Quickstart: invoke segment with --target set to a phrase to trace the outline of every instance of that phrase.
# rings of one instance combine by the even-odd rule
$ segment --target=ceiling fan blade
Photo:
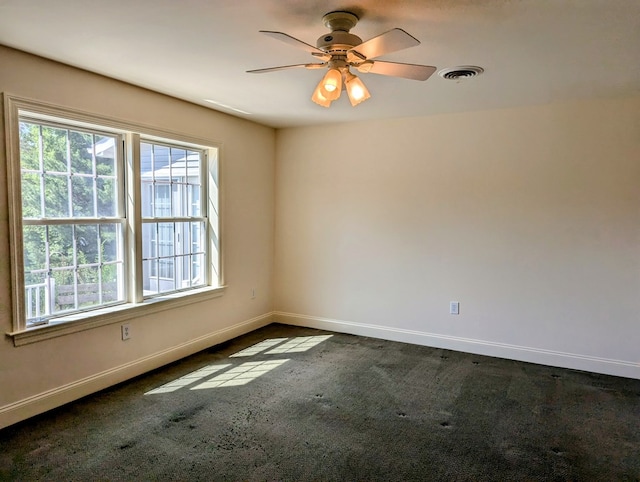
[[[311,45],[282,32],[270,31],[265,31],[261,30],[260,32],[266,35],[279,40],[295,47],[306,51],[317,57],[327,60],[330,58],[330,55],[323,51]]]
[[[291,69],[298,68],[317,69],[325,67],[328,64],[324,63],[309,63],[307,64],[298,64],[282,66],[268,68],[249,70],[245,72],[250,73],[266,73],[275,71]]]
[[[362,70],[360,68],[356,67],[361,72],[368,72],[377,74],[404,78],[423,81],[428,79],[436,70],[436,67],[423,65],[380,61],[373,61],[371,64],[365,63]]]
[[[370,39],[351,49],[347,52],[354,52],[358,55],[370,59],[381,56],[388,53],[419,45],[419,41],[405,31],[399,28],[395,28]]]

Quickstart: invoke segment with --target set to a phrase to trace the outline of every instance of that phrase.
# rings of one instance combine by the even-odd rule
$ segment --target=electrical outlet
[[[250,295],[251,299],[255,299],[256,297],[256,290],[255,288],[251,288],[250,293]]]
[[[458,315],[459,313],[460,303],[456,301],[452,301],[451,303],[450,301],[450,314],[454,315]]]
[[[130,337],[130,324],[128,323],[126,323],[121,325],[121,328],[122,340],[128,340]]]

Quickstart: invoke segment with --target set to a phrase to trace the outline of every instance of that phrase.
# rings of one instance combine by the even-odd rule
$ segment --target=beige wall
[[[277,135],[276,195],[276,319],[354,333],[640,378],[640,97],[484,112],[280,130]],[[449,301],[460,301],[460,316],[449,315]]]
[[[47,391],[67,391],[72,396],[77,384],[90,386],[94,378],[117,381],[119,374],[110,372],[130,367],[129,374],[140,368],[150,368],[158,360],[168,361],[174,355],[183,354],[200,345],[186,346],[193,340],[211,341],[208,335],[263,316],[268,323],[272,307],[275,133],[272,129],[129,85],[12,50],[0,46],[0,91],[88,112],[219,142],[221,146],[221,175],[224,192],[222,217],[224,230],[222,234],[226,290],[222,297],[184,308],[157,313],[152,316],[131,320],[131,340],[121,341],[119,323],[16,348],[9,337],[2,336],[0,343],[0,426],[13,421],[22,407],[29,413],[29,399],[47,408]],[[6,170],[4,138],[0,136],[0,332],[11,332]],[[250,299],[251,287],[256,287],[256,299]],[[164,357],[147,360],[160,352]],[[51,403],[58,401],[54,392]]]

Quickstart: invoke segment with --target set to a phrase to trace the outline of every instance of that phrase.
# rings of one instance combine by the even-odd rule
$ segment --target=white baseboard
[[[440,348],[482,355],[528,362],[551,366],[585,371],[636,379],[640,379],[640,363],[571,353],[567,353],[501,343],[436,334],[382,326],[343,321],[283,312],[274,312],[272,321],[286,324],[321,329],[338,332]]]
[[[165,365],[213,346],[258,329],[272,323],[272,313],[268,313],[200,337],[120,366],[110,369],[71,383],[36,395],[5,406],[0,407],[0,429],[31,417],[111,386]]]

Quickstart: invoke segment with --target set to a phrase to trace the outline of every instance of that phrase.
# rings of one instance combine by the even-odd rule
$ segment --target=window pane
[[[95,135],[95,141],[94,148],[96,160],[96,174],[106,176],[116,176],[116,162],[115,164],[116,157],[115,153],[116,137]]]
[[[158,253],[160,257],[166,257],[175,255],[174,244],[174,223],[158,223]]]
[[[112,264],[114,265],[106,265],[101,268],[102,288],[102,295],[103,303],[110,303],[116,301],[122,301],[122,297],[119,293],[118,286],[118,282],[120,265]],[[123,293],[123,290],[119,291]]]
[[[25,313],[28,326],[40,318],[49,314],[48,301],[49,301],[48,282],[48,278],[44,272],[37,274],[31,274],[26,277],[25,282]]]
[[[155,184],[155,192],[153,200],[154,211],[153,216],[158,217],[167,217],[171,216],[171,205],[172,201],[171,196],[171,185],[167,184]]]
[[[172,156],[171,175],[174,181],[183,183],[187,182],[187,154],[186,150],[182,149],[172,148]]]
[[[88,307],[101,304],[101,285],[99,277],[99,267],[86,267],[78,269],[78,301],[79,307]]]
[[[67,130],[45,126],[43,126],[42,129],[43,156],[45,172],[55,172],[68,173],[67,160]]]
[[[152,160],[152,145],[147,143],[140,143],[140,153],[141,157],[140,161],[141,167],[141,172],[144,176],[145,173],[152,173],[153,169]]]
[[[40,170],[40,133],[39,126],[34,124],[24,122],[20,122],[19,126],[20,136],[20,160],[22,169],[35,170]]]
[[[158,292],[157,279],[157,259],[150,259],[143,262],[143,290],[146,295],[150,294],[154,294]]]
[[[93,159],[93,134],[85,133],[74,131],[69,131],[69,145],[71,157],[71,171],[76,174],[93,174],[94,170]]]
[[[72,176],[72,199],[73,217],[95,217],[94,206],[94,187],[93,178],[84,176]]]
[[[157,223],[143,223],[142,228],[142,240],[143,258],[148,259],[157,257]]]
[[[98,240],[98,225],[80,225],[75,227],[76,235],[77,263],[78,265],[89,264],[96,264],[100,262],[100,256]]]
[[[204,222],[197,222],[195,223],[190,223],[191,228],[191,253],[204,252],[204,241],[203,237],[204,231]]]
[[[76,290],[76,284],[75,269],[66,269],[64,270],[57,270],[53,271],[53,277],[54,287],[53,291],[54,299],[54,313],[56,312],[67,311],[76,308],[75,300]]]
[[[142,217],[149,217],[153,216],[154,203],[152,201],[153,197],[154,187],[153,182],[149,179],[143,179],[141,189],[142,201]]]
[[[186,171],[187,151],[182,148],[173,147],[171,150],[171,159],[172,177],[186,177]]]
[[[159,273],[158,275],[161,280],[160,290],[163,291],[171,290],[175,289],[174,280],[174,258],[162,258],[158,260],[158,267]]]
[[[202,156],[200,152],[196,151],[188,151],[187,154],[188,181],[191,184],[201,184],[201,168]]]
[[[185,217],[187,212],[185,195],[186,193],[184,184],[172,184],[172,211],[171,215],[175,217]]]
[[[22,202],[23,218],[39,218],[43,216],[41,201],[42,203],[41,188],[41,178],[40,174],[34,173],[28,173],[22,172]]]
[[[204,263],[204,254],[198,254],[191,256],[191,276],[192,286],[197,286],[205,284],[204,269],[203,271]]]
[[[118,261],[122,261],[118,255],[119,249],[118,250],[119,240],[119,225],[113,224],[109,224],[107,225],[100,225],[99,234],[100,232],[100,246],[102,262],[107,263]]]
[[[69,217],[69,203],[68,180],[68,176],[52,175],[47,174],[44,179],[45,189],[45,217],[59,217],[64,218]]]
[[[115,217],[118,211],[117,200],[117,184],[115,178],[108,178],[100,177],[96,180],[97,188],[97,201],[98,217]]]
[[[170,177],[169,169],[168,168],[170,164],[170,150],[168,147],[154,144],[153,147],[153,165],[154,177],[164,177],[165,179]]]
[[[200,190],[200,186],[194,185],[188,185],[188,199],[189,209],[188,216],[192,216],[196,217],[201,215]]]
[[[74,249],[73,230],[71,225],[55,225],[47,227],[48,237],[48,245],[50,266],[53,268],[74,267]],[[65,283],[69,282],[66,279]]]
[[[25,284],[28,285],[34,283],[41,282],[42,276],[48,270],[47,266],[46,243],[46,228],[43,226],[30,226],[26,225],[23,230],[23,252],[25,276]],[[33,278],[34,271],[38,273]]]

